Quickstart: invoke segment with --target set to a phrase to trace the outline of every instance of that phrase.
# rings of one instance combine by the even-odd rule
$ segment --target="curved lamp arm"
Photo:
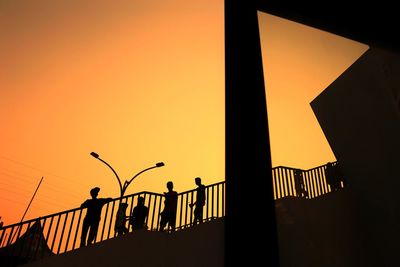
[[[162,162],[160,162],[158,163],[154,166],[147,168],[141,171],[132,177],[129,181],[125,181],[123,189],[123,194],[121,195],[123,195],[126,189],[129,185],[136,177],[142,173],[151,169],[161,167],[166,165]]]
[[[101,159],[97,153],[93,152],[91,152],[90,155],[91,155],[105,164],[110,168],[115,175],[118,181],[120,189],[121,194],[121,198],[122,197],[125,190],[124,191],[119,177],[115,170],[112,167],[112,166],[105,161]]]

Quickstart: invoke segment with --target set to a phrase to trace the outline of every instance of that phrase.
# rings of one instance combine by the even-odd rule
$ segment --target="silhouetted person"
[[[148,215],[148,206],[147,208],[144,204],[144,198],[139,196],[137,205],[133,210],[130,218],[133,230],[143,229],[144,227],[145,229],[148,227],[145,227],[145,221]]]
[[[330,185],[331,189],[332,192],[337,191],[340,187],[340,182],[337,173],[336,168],[333,164],[332,162],[328,162],[325,171],[326,179],[328,184]]]
[[[128,206],[128,204],[126,203],[120,203],[119,208],[117,212],[115,224],[115,231],[117,235],[127,234],[128,230],[126,226],[126,222],[129,217],[127,216],[126,215],[126,210]]]
[[[196,176],[195,180],[195,184],[198,186],[196,190],[196,200],[193,204],[192,202],[189,206],[192,208],[195,204],[194,215],[194,219],[193,224],[202,223],[203,221],[203,208],[205,204],[206,198],[205,186],[201,183],[201,178]]]
[[[175,229],[176,216],[177,204],[177,192],[173,190],[173,184],[170,180],[167,184],[168,192],[164,192],[165,201],[164,202],[164,208],[161,214],[160,227],[160,231],[164,231],[165,226],[168,224],[168,226],[173,232]]]
[[[336,175],[338,180],[338,185],[340,189],[341,187],[341,182],[343,183],[343,187],[346,187],[348,185],[346,177],[345,177],[339,164],[337,163],[335,166]]]
[[[308,193],[305,189],[303,174],[301,170],[299,169],[295,169],[294,172],[294,176],[296,195],[298,197],[308,197]]]
[[[92,198],[85,201],[81,206],[81,208],[87,208],[87,212],[83,222],[81,238],[81,246],[86,246],[86,244],[92,244],[96,237],[99,223],[100,221],[101,212],[103,205],[112,200],[112,198],[97,198],[100,188],[96,187],[90,190],[90,194]],[[89,234],[87,239],[87,233],[89,229]]]

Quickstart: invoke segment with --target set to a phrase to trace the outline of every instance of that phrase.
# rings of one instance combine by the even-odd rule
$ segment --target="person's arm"
[[[101,200],[103,204],[106,204],[114,199],[111,198],[105,198],[101,199]]]
[[[80,208],[87,208],[88,206],[88,200],[85,201],[85,202],[81,204]]]

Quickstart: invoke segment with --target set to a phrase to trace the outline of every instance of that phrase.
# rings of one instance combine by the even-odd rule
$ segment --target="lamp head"
[[[99,155],[97,153],[93,152],[92,152],[89,154],[95,158],[99,158]]]
[[[166,165],[162,162],[158,162],[160,163],[156,163],[156,167],[161,167]]]

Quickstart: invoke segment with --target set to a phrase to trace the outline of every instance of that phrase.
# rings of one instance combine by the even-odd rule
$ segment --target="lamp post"
[[[120,189],[120,197],[123,197],[125,192],[127,188],[130,184],[138,175],[142,174],[142,173],[154,168],[158,168],[164,166],[166,165],[162,162],[159,162],[155,164],[155,166],[150,167],[143,170],[134,175],[129,181],[125,180],[124,184],[122,185],[121,181],[118,175],[111,165],[102,159],[101,159],[97,153],[93,152],[91,152],[90,155],[99,160],[109,167],[112,171],[116,177],[118,181]]]

